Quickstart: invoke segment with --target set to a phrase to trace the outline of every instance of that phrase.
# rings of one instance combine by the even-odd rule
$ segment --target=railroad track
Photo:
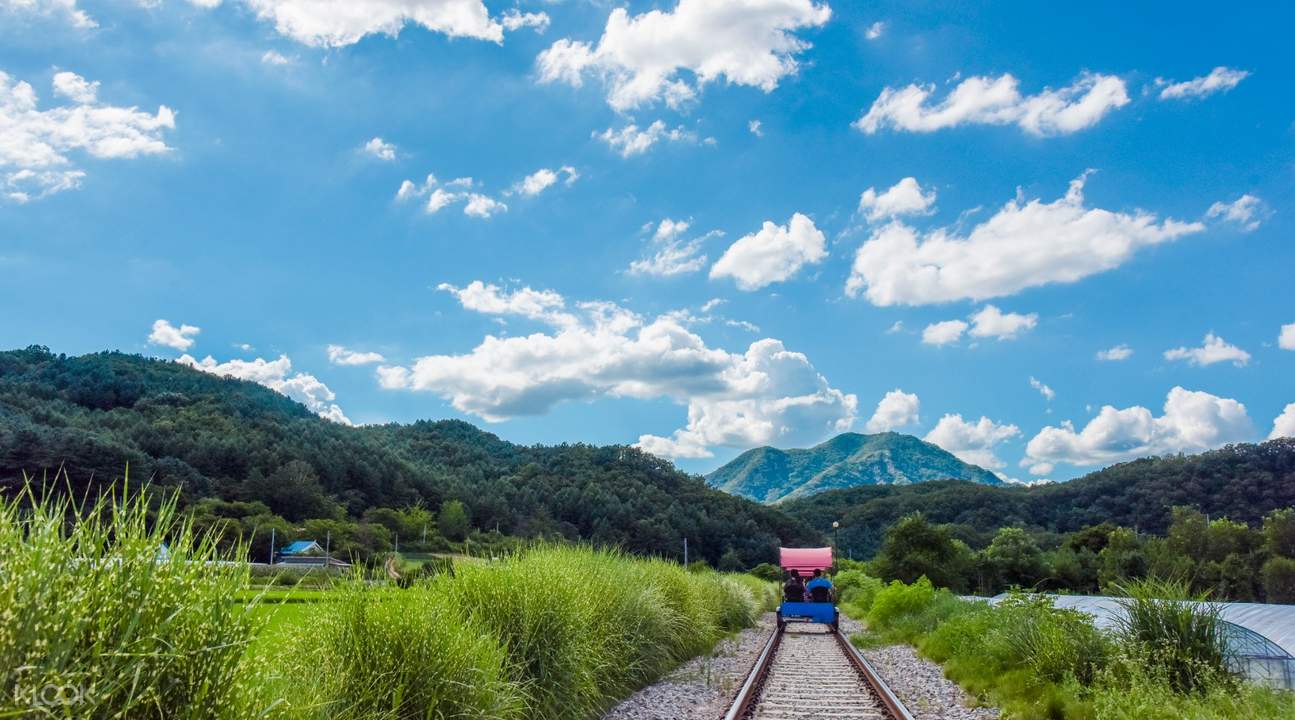
[[[912,716],[866,660],[849,642],[843,634],[828,625],[794,623],[778,627],[771,636],[724,720],[807,720],[825,718],[848,720],[913,720]]]

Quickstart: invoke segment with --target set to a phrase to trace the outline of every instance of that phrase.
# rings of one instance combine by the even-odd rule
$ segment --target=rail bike
[[[812,593],[803,601],[791,601],[784,598],[777,611],[777,621],[780,629],[788,623],[818,623],[829,625],[834,629],[839,629],[839,612],[829,593]],[[788,574],[795,570],[803,577],[809,577],[815,569],[826,573],[833,565],[832,547],[819,548],[780,548],[780,566]]]

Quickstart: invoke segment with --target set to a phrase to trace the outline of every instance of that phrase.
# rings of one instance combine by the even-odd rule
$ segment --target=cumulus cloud
[[[1282,325],[1278,339],[1278,346],[1282,349],[1295,351],[1295,323]]]
[[[268,50],[261,56],[261,62],[266,65],[281,66],[290,64],[292,60],[275,50]]]
[[[898,90],[887,87],[867,112],[853,124],[868,135],[886,128],[914,132],[931,132],[966,124],[1015,125],[1034,136],[1051,136],[1071,133],[1093,126],[1110,111],[1126,105],[1129,101],[1124,81],[1118,77],[1098,74],[1084,74],[1069,86],[1055,90],[1047,88],[1035,95],[1024,96],[1019,92],[1017,79],[1009,73],[998,77],[974,76],[964,80],[938,104],[928,105],[936,86],[912,84]]]
[[[723,79],[730,84],[756,87],[770,93],[782,78],[798,71],[797,57],[811,45],[793,33],[799,30],[826,24],[832,12],[826,4],[816,5],[810,0],[681,0],[672,11],[654,10],[634,16],[623,7],[612,10],[598,44],[562,38],[538,56],[536,62],[540,82],[562,82],[579,87],[587,74],[597,75],[606,85],[608,103],[619,112],[662,101],[674,108],[696,97],[705,84]]]
[[[967,299],[978,300],[1009,295],[1030,287],[1075,281],[1114,268],[1128,260],[1138,249],[1166,242],[1205,229],[1201,222],[1158,221],[1155,215],[1142,211],[1123,213],[1084,206],[1083,191],[1087,173],[1073,181],[1065,195],[1051,203],[1015,198],[965,236],[945,227],[924,233],[897,221],[876,230],[858,249],[845,292],[852,297],[862,294],[875,305],[919,305]]]
[[[722,232],[714,231],[698,237],[690,238],[684,237],[691,224],[686,221],[676,221],[668,218],[661,221],[651,237],[649,245],[653,251],[651,255],[632,262],[629,269],[630,274],[664,277],[699,271],[705,266],[709,257],[701,252],[704,242],[711,238],[721,236]]]
[[[969,324],[960,320],[949,320],[929,324],[922,330],[922,342],[931,345],[942,345],[956,343],[967,329]]]
[[[558,403],[602,398],[667,399],[687,407],[687,424],[667,437],[647,434],[639,438],[638,446],[665,457],[709,457],[715,446],[744,448],[768,443],[793,444],[818,441],[827,433],[848,429],[855,419],[858,398],[831,387],[803,354],[788,350],[776,339],[763,339],[736,353],[708,346],[678,314],[669,313],[650,320],[610,302],[582,302],[571,308],[560,294],[528,288],[511,291],[477,281],[464,288],[444,285],[466,309],[501,315],[520,315],[550,325],[549,331],[517,337],[488,336],[467,354],[423,356],[410,366],[381,366],[377,378],[385,388],[431,392],[449,401],[455,409],[492,421],[546,413]]]
[[[977,337],[991,337],[1001,340],[1015,339],[1021,333],[1033,329],[1037,323],[1037,314],[1004,313],[994,305],[987,305],[978,312],[970,316],[972,323],[970,334]]]
[[[1029,379],[1029,385],[1043,396],[1046,400],[1050,401],[1055,398],[1055,392],[1051,387],[1031,376]]]
[[[163,346],[183,351],[188,350],[196,341],[194,337],[201,332],[201,328],[183,323],[178,328],[165,319],[158,319],[153,324],[147,341],[151,344]]]
[[[75,28],[86,30],[98,27],[98,23],[85,12],[77,7],[77,0],[0,0],[0,11],[15,14],[36,15],[63,19]]]
[[[911,393],[906,393],[901,389],[897,388],[885,394],[879,402],[873,415],[867,422],[865,427],[868,433],[876,433],[887,432],[919,422],[920,401],[918,395]]]
[[[112,106],[98,101],[98,84],[66,70],[56,74],[52,83],[54,94],[72,103],[43,110],[38,109],[38,97],[32,86],[0,71],[0,189],[10,201],[23,203],[79,187],[85,172],[72,167],[71,153],[80,152],[98,159],[125,159],[167,153],[170,149],[162,138],[163,132],[175,127],[175,114],[164,105],[155,114],[144,113],[133,107]]]
[[[879,193],[871,186],[860,195],[859,212],[863,214],[869,222],[906,215],[922,215],[931,213],[936,199],[936,193],[933,189],[928,193],[924,191],[916,179],[910,176],[904,178],[883,193]]]
[[[1243,440],[1251,436],[1253,429],[1244,404],[1204,392],[1175,387],[1168,393],[1161,417],[1154,417],[1151,411],[1139,405],[1119,410],[1107,404],[1080,432],[1069,422],[1043,428],[1028,444],[1022,466],[1029,466],[1033,474],[1047,474],[1055,464],[1066,463],[1079,466],[1107,464],[1153,455],[1183,452],[1196,452]]]
[[[1275,439],[1284,437],[1295,438],[1295,403],[1291,403],[1286,405],[1282,413],[1274,419],[1273,428],[1267,439]]]
[[[1244,194],[1236,200],[1230,203],[1218,202],[1213,203],[1206,212],[1206,216],[1210,218],[1218,218],[1240,225],[1245,231],[1252,231],[1258,228],[1268,213],[1267,209],[1259,198],[1248,194]]]
[[[327,352],[330,363],[337,365],[345,365],[350,366],[371,364],[385,362],[385,357],[377,352],[358,352],[339,345],[328,345]]]
[[[526,27],[534,28],[536,33],[541,34],[546,31],[550,24],[550,19],[546,12],[529,12],[523,13],[514,8],[507,11],[499,20],[505,29],[511,32]]]
[[[763,137],[762,122],[756,118],[748,122],[748,129],[750,133],[758,137]]]
[[[600,133],[595,131],[592,136],[602,141],[625,158],[645,153],[661,140],[676,142],[697,142],[696,134],[679,127],[668,129],[662,120],[658,120],[641,130],[637,124],[631,123],[618,130],[609,128]]]
[[[565,165],[555,171],[547,168],[542,168],[527,176],[514,186],[513,191],[522,195],[532,197],[538,195],[562,180],[566,186],[571,186],[580,177],[579,173],[574,167]]]
[[[885,28],[885,23],[881,21],[878,21],[871,24],[865,31],[865,38],[869,40],[875,40],[879,38],[883,35]]]
[[[311,411],[324,418],[346,425],[352,424],[343,411],[335,402],[336,396],[326,385],[313,375],[299,372],[290,375],[293,366],[287,355],[280,355],[275,361],[258,358],[249,361],[236,359],[221,363],[209,355],[200,362],[186,353],[177,362],[211,374],[255,382],[270,388],[304,405]]]
[[[398,189],[396,196],[397,202],[426,197],[424,211],[428,214],[434,214],[447,207],[457,204],[462,204],[465,215],[484,219],[501,212],[509,210],[506,204],[491,197],[470,190],[474,185],[472,178],[457,178],[442,185],[433,174],[429,174],[421,185],[411,180],[404,180]]]
[[[997,423],[983,416],[976,422],[965,421],[960,414],[945,414],[924,439],[946,450],[965,462],[992,470],[1005,467],[1005,463],[998,457],[995,450],[996,446],[1021,434],[1017,425]]]
[[[273,22],[278,33],[306,45],[325,48],[351,45],[371,34],[397,35],[406,25],[412,24],[452,37],[463,37],[502,43],[505,25],[491,18],[483,0],[243,0],[260,18]],[[513,29],[539,21],[508,20]]]
[[[1126,344],[1121,344],[1108,349],[1099,351],[1096,354],[1097,359],[1103,361],[1122,361],[1127,359],[1132,356],[1133,352],[1132,348]]]
[[[781,226],[766,220],[760,231],[744,236],[732,244],[710,270],[710,278],[733,277],[739,289],[753,291],[773,283],[785,281],[806,265],[821,262],[827,255],[825,236],[808,217],[796,212],[787,225]]]
[[[397,156],[397,147],[393,144],[385,141],[380,137],[375,136],[364,145],[363,150],[368,154],[378,159],[385,161],[394,161]]]
[[[1202,347],[1192,348],[1181,347],[1165,351],[1164,358],[1173,361],[1186,361],[1193,365],[1206,366],[1221,362],[1231,361],[1237,367],[1244,367],[1250,360],[1250,354],[1240,348],[1230,344],[1220,337],[1211,332],[1205,336]]]
[[[1159,78],[1157,82],[1164,85],[1159,95],[1160,100],[1201,98],[1215,93],[1228,91],[1235,87],[1251,73],[1247,71],[1232,69],[1222,66],[1218,66],[1205,76],[1198,77],[1188,81],[1173,83]]]

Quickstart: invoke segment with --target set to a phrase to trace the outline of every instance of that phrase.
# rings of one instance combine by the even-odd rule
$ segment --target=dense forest
[[[1285,438],[1254,444],[1239,444],[1196,455],[1149,458],[1115,465],[1067,482],[1030,487],[993,487],[961,481],[937,481],[908,486],[867,486],[831,491],[779,504],[778,508],[828,533],[833,521],[840,521],[839,548],[856,558],[870,559],[880,547],[886,530],[908,515],[920,512],[930,523],[950,526],[950,532],[976,550],[987,547],[1001,527],[1021,527],[1040,537],[1046,545],[1057,545],[1059,535],[1106,523],[1161,537],[1170,530],[1173,507],[1190,507],[1207,515],[1257,527],[1271,511],[1295,506],[1295,439]]]
[[[260,543],[270,527],[283,539],[329,533],[339,551],[363,558],[389,550],[398,538],[405,548],[431,528],[432,540],[458,540],[472,532],[506,536],[580,539],[648,554],[679,556],[686,536],[693,557],[734,569],[774,559],[778,545],[821,544],[823,536],[781,512],[708,488],[701,478],[680,473],[671,464],[631,447],[582,445],[519,447],[460,420],[349,428],[320,418],[287,397],[254,383],[210,375],[179,364],[113,352],[70,357],[37,346],[0,353],[0,487],[12,491],[28,476],[49,477],[61,467],[76,491],[94,490],[120,479],[128,467],[131,480],[177,491],[202,524],[224,523],[258,535]],[[437,528],[437,520],[457,524],[445,511],[461,504],[469,529]]]

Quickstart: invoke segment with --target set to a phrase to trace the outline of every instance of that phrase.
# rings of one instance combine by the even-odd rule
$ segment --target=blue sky
[[[515,442],[635,443],[703,473],[753,445],[806,446],[842,430],[911,432],[1017,480],[1065,479],[1122,459],[1295,434],[1295,252],[1290,209],[1295,198],[1295,111],[1287,37],[1295,12],[1275,5],[1085,3],[1082,10],[1027,3],[841,3],[786,0],[632,3],[447,0],[0,0],[0,347],[39,343],[69,354],[121,348],[260,381],[339,421],[367,423],[461,416]]]

